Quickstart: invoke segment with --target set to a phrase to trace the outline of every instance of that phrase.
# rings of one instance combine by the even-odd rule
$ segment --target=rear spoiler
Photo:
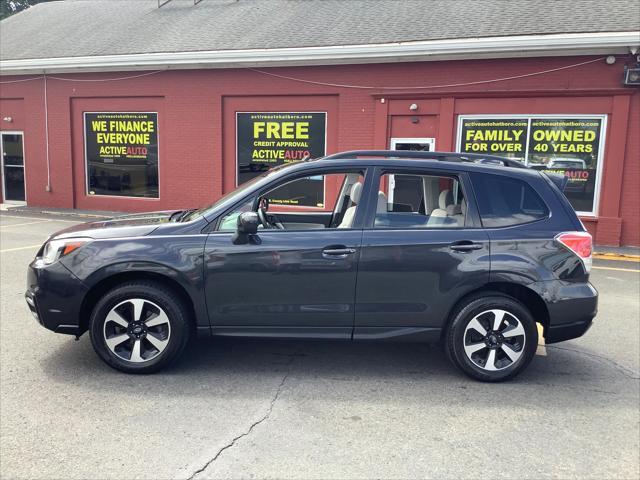
[[[550,173],[549,173],[542,171],[542,173],[546,175],[559,189],[562,193],[564,190],[569,180],[568,176]]]

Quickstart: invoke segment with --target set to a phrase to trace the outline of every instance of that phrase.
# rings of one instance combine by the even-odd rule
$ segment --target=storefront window
[[[87,182],[88,195],[100,195],[155,198],[159,198],[158,177],[158,156],[157,113],[85,113],[85,139]]]
[[[326,112],[320,112],[238,112],[236,120],[237,124],[237,183],[240,185],[267,170],[279,165],[298,162],[306,158],[324,157],[326,149]],[[286,196],[270,199],[273,204],[322,208],[324,204],[324,179],[319,175],[297,183],[295,191],[288,192]]]
[[[596,214],[604,143],[603,138],[606,116],[535,115],[529,116],[474,116],[459,117],[458,151],[472,153],[485,153],[519,159],[532,168],[567,176],[569,180],[564,192],[575,210],[583,214]]]

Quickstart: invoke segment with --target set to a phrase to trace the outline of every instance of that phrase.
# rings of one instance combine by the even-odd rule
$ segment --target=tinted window
[[[496,175],[484,174],[473,174],[472,179],[476,193],[479,211],[484,227],[500,227],[522,224],[548,217],[548,209],[533,188],[523,181]]]

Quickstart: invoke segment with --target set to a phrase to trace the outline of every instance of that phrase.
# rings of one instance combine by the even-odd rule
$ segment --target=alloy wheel
[[[132,298],[119,303],[109,311],[104,322],[103,329],[104,338],[106,345],[111,352],[121,359],[129,362],[138,363],[146,362],[155,358],[163,352],[170,342],[171,328],[168,316],[163,309],[156,304],[148,300],[139,298]]]
[[[491,309],[483,312],[475,316],[466,326],[463,338],[465,352],[469,360],[476,366],[487,371],[499,371],[510,367],[521,357],[524,351],[526,336],[523,325],[517,317],[508,311],[499,309]]]

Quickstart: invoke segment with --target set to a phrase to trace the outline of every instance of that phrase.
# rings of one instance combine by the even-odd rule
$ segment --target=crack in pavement
[[[251,424],[249,428],[243,433],[235,437],[228,443],[219,449],[211,459],[207,461],[204,465],[187,478],[187,480],[194,480],[198,475],[202,473],[210,466],[227,450],[235,446],[238,441],[250,435],[255,427],[266,421],[270,416],[286,382],[291,372],[291,367],[296,355],[291,353],[288,366],[288,370],[283,377],[274,395],[271,400],[266,413],[259,419]]]

